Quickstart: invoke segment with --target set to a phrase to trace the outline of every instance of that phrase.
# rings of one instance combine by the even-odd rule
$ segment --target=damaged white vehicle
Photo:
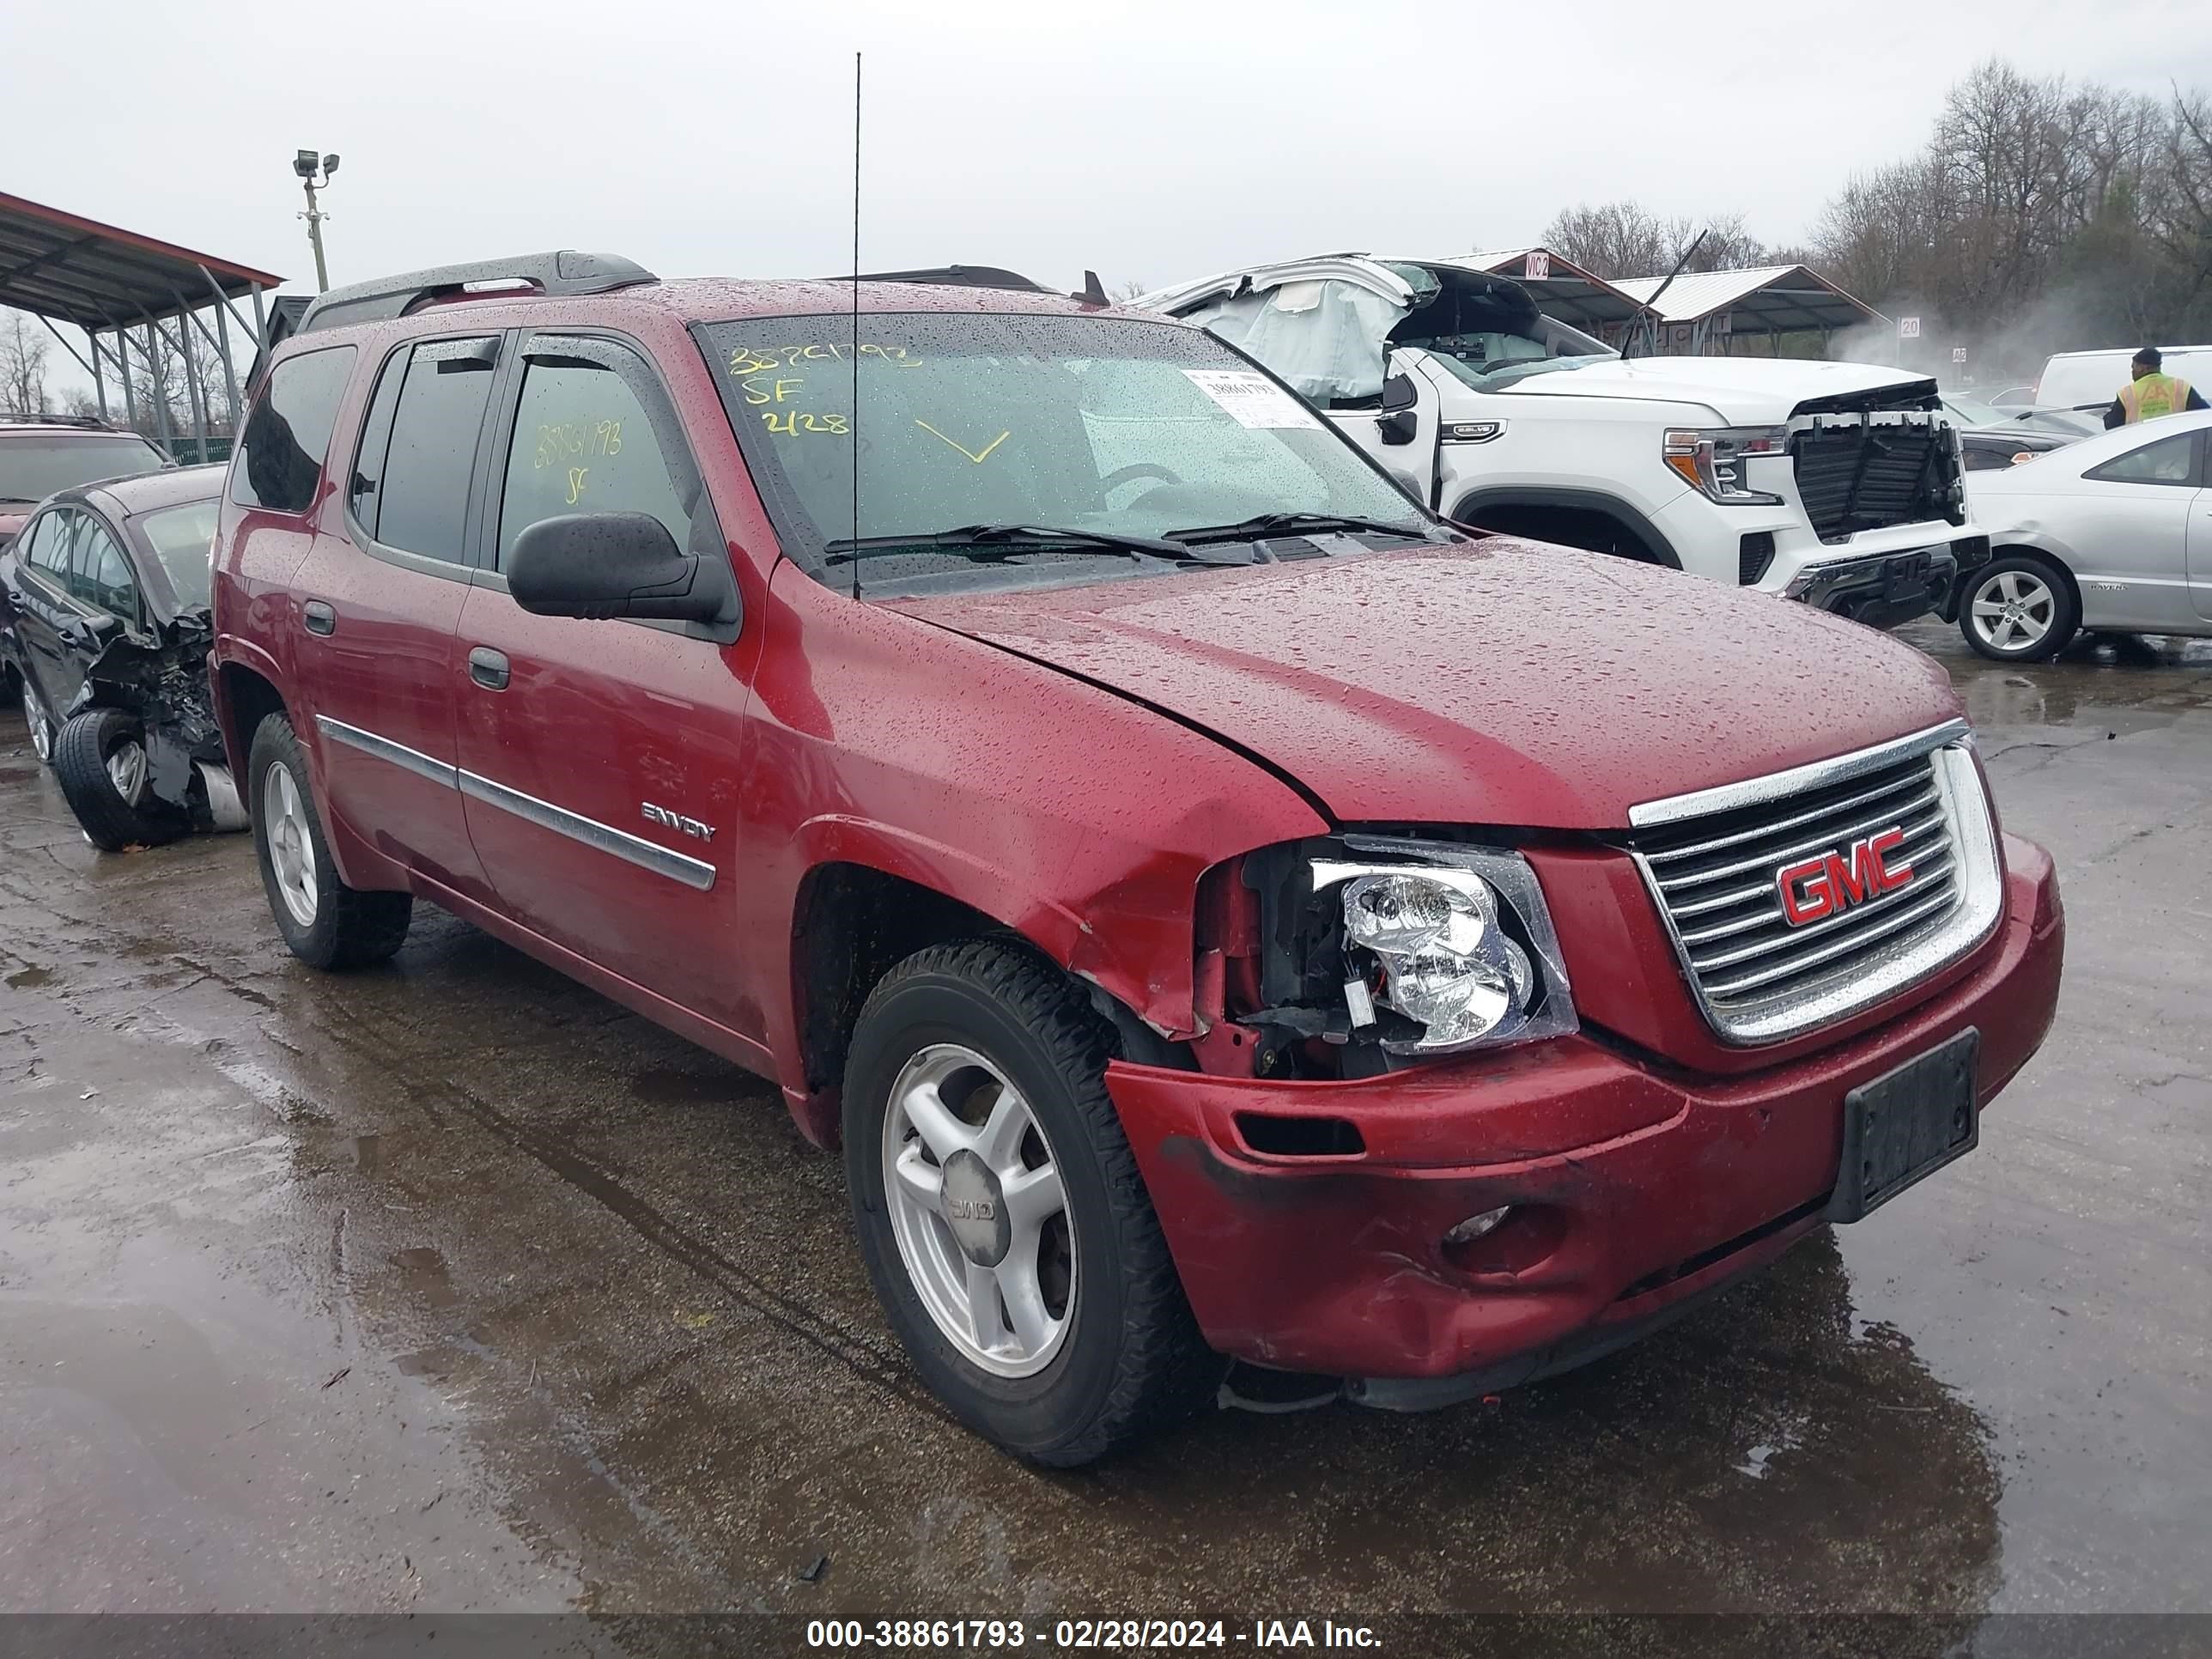
[[[1942,605],[1960,573],[1988,560],[1989,541],[1967,526],[1958,440],[1939,411],[1936,382],[1887,367],[1810,361],[1691,356],[1624,357],[1599,341],[1542,313],[1519,283],[1450,262],[1337,254],[1234,271],[1143,295],[1134,304],[1200,324],[1251,356],[1316,404],[1421,500],[1451,519],[1509,534],[1616,554],[1786,596],[1879,626],[1893,626]]]

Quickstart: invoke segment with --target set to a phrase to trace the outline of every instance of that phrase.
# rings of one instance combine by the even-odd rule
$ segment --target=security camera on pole
[[[301,179],[308,207],[301,216],[306,219],[315,262],[319,291],[326,291],[329,286],[320,226],[325,218],[331,216],[319,208],[317,195],[318,184],[326,188],[341,160],[337,154],[319,154],[314,149],[303,149],[296,152],[293,165],[295,173]]]

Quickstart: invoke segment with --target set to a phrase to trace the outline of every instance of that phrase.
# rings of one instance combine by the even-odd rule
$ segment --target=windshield
[[[211,547],[216,525],[220,502],[212,499],[150,512],[134,521],[157,556],[170,580],[179,611],[204,607],[209,604]]]
[[[1204,332],[1176,325],[1087,316],[878,313],[862,318],[858,353],[860,418],[853,417],[854,355],[846,319],[834,315],[749,320],[701,329],[730,416],[793,556],[840,586],[849,579],[838,544],[854,540],[854,432],[859,431],[859,538],[878,552],[884,543],[980,526],[1046,527],[1096,537],[1158,539],[1282,513],[1359,518],[1426,537],[1435,522],[1308,407]],[[1060,544],[1034,552],[1012,538],[985,547],[945,545],[870,564],[864,583],[878,588],[911,574],[955,568],[988,580],[988,562],[1079,561],[1085,580],[1154,574],[1176,564],[1109,546]]]
[[[2018,417],[2019,411],[2003,411],[1992,406],[1962,398],[1947,396],[1942,400],[1945,411],[1955,422],[1970,427],[2000,426]]]
[[[98,480],[158,470],[169,464],[149,443],[134,435],[43,434],[36,436],[0,433],[0,500],[35,502],[55,491]]]

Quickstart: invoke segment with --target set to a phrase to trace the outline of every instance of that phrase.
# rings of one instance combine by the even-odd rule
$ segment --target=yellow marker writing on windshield
[[[1011,435],[1009,431],[1003,431],[979,452],[971,451],[923,421],[916,418],[915,424],[957,450],[974,463],[980,465],[988,455]]]

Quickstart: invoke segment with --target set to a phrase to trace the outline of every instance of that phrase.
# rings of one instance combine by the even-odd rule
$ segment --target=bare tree
[[[2203,92],[2175,88],[2167,104],[2118,88],[2028,76],[1994,59],[1979,66],[1948,92],[1919,155],[1850,180],[1822,214],[1814,239],[1822,271],[1873,305],[1940,318],[1948,341],[1975,347],[1974,362],[2027,371],[2046,351],[2212,334],[2212,105]]]
[[[42,326],[20,311],[7,311],[0,325],[0,405],[9,412],[28,415],[44,412],[46,405],[46,380],[49,343]]]
[[[1687,239],[1682,234],[1682,222],[1666,222],[1633,201],[1621,201],[1595,206],[1581,204],[1560,212],[1541,234],[1541,244],[1585,270],[1604,278],[1635,277],[1659,273],[1670,267]]]
[[[1695,252],[1684,269],[1698,272],[1743,270],[1771,262],[1766,246],[1747,228],[1743,214],[1720,215],[1702,222],[1677,221],[1677,228],[1691,227],[1685,236],[1677,229],[1678,243],[1662,270],[1670,270],[1695,245]]]
[[[1695,244],[1697,251],[1686,269],[1700,272],[1756,266],[1765,260],[1765,246],[1750,232],[1741,212],[1701,220],[1685,217],[1662,218],[1630,200],[1596,206],[1580,205],[1559,213],[1542,234],[1541,244],[1600,277],[1616,278],[1662,275],[1673,270]]]
[[[136,428],[149,435],[158,435],[161,424],[159,410],[167,410],[168,430],[173,434],[189,434],[197,424],[191,378],[198,380],[211,434],[234,430],[236,412],[231,409],[222,360],[186,319],[172,319],[157,330],[149,362],[145,328],[137,328],[126,352]],[[126,406],[117,391],[110,389],[110,414],[121,418]],[[191,377],[186,374],[185,359],[175,345],[180,337],[191,355]]]

